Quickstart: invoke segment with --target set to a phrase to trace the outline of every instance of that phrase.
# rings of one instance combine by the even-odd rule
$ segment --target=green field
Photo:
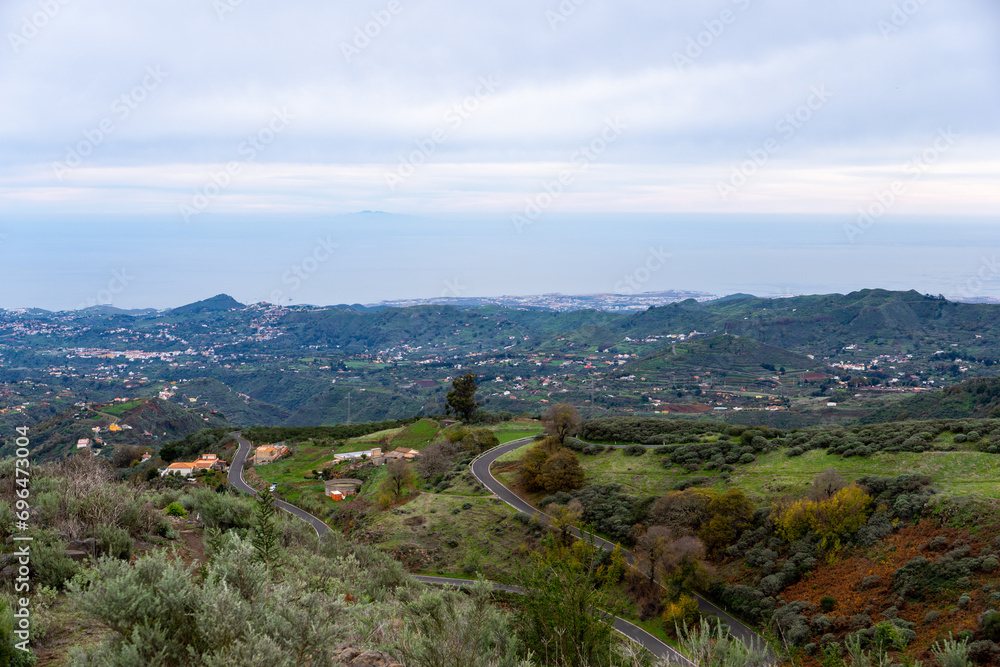
[[[100,412],[114,416],[119,416],[127,411],[135,408],[145,403],[145,399],[143,399],[117,404],[99,409]]]
[[[798,457],[788,458],[783,450],[760,456],[755,463],[737,467],[731,476],[729,485],[739,487],[755,497],[767,499],[803,491],[820,471],[833,467],[850,480],[866,475],[895,476],[905,473],[921,473],[931,477],[944,497],[977,496],[987,498],[1000,498],[1000,456],[977,452],[877,453],[868,458],[844,458],[814,449]],[[672,490],[677,483],[695,477],[709,477],[712,485],[721,488],[727,486],[723,478],[714,471],[698,471],[691,474],[676,466],[662,468],[663,458],[650,451],[640,457],[626,457],[620,449],[609,453],[579,457],[590,483],[619,483],[627,493],[646,495],[662,495]],[[524,452],[518,450],[500,459],[515,460]]]
[[[365,531],[364,540],[393,554],[414,570],[434,575],[469,577],[480,572],[492,580],[508,581],[511,569],[519,561],[514,548],[528,536],[529,529],[512,519],[516,512],[497,499],[461,497],[422,493],[404,506],[380,514],[371,527]]]
[[[757,495],[765,497],[805,487],[821,471],[831,466],[850,480],[864,475],[895,476],[906,473],[918,473],[930,476],[944,497],[977,496],[987,498],[1000,498],[1000,455],[966,451],[952,452],[933,451],[921,453],[877,453],[868,458],[843,458],[814,449],[799,457],[787,458],[782,451],[768,454],[749,466],[738,466],[732,477],[733,483]]]
[[[500,443],[502,444],[526,437],[531,437],[542,432],[544,427],[541,424],[533,422],[505,422],[498,425],[492,429],[496,435]]]
[[[332,460],[332,452],[329,447],[319,446],[298,445],[293,456],[262,466],[255,466],[254,469],[260,477],[271,483],[279,484],[282,498],[294,503],[302,494],[322,496],[324,492],[324,481],[305,478],[311,471],[322,468]]]

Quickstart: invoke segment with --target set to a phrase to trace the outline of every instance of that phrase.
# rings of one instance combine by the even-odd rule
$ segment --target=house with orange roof
[[[194,472],[194,464],[190,462],[176,462],[171,464],[159,472],[161,476],[172,475],[177,475],[185,477],[191,476]]]
[[[254,465],[265,465],[278,460],[283,456],[289,452],[288,448],[284,445],[279,443],[274,445],[264,445],[256,448],[254,455]]]

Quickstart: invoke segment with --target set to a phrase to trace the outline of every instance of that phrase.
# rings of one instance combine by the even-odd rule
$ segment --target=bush
[[[820,610],[826,613],[832,612],[836,606],[836,599],[831,596],[823,596],[820,600]]]
[[[45,586],[57,589],[62,589],[66,583],[79,571],[79,564],[67,556],[67,546],[65,542],[48,532],[41,532],[33,535],[34,540],[31,544],[31,564],[33,573],[32,584],[38,586]]]
[[[625,456],[638,457],[645,455],[646,451],[646,448],[640,445],[631,445],[624,448],[623,453]]]
[[[15,628],[15,618],[5,599],[0,596],[0,664],[11,667],[29,667],[35,664],[35,657],[33,653],[20,650],[14,646],[21,640],[14,634]]]
[[[1000,612],[993,610],[988,610],[981,615],[979,621],[984,637],[989,640],[995,642],[1000,641]]]
[[[98,549],[101,555],[128,561],[131,557],[133,548],[133,540],[127,531],[116,526],[101,526],[90,533],[97,541]]]
[[[165,508],[165,512],[168,516],[181,517],[186,517],[188,513],[183,506],[176,502],[172,502]]]

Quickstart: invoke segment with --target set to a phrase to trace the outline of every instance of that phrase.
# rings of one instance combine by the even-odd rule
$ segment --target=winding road
[[[512,441],[489,450],[473,460],[470,465],[473,474],[479,482],[504,502],[515,509],[530,515],[538,515],[539,519],[547,523],[551,518],[515,494],[492,475],[491,466],[501,456],[533,442],[533,436]],[[703,597],[694,593],[699,609],[702,613],[716,616],[728,625],[732,634],[745,643],[756,642],[764,644],[764,639],[752,629]],[[618,545],[591,534],[587,536],[594,540],[595,545],[604,550],[613,551]],[[642,561],[634,554],[622,548],[622,553],[629,565],[641,571],[638,566]],[[573,527],[572,532],[578,538],[583,538],[583,533]]]
[[[670,662],[694,667],[693,663],[667,644],[641,628],[617,616],[613,624],[615,630],[643,647],[659,658],[667,658]],[[257,496],[257,492],[243,480],[243,471],[252,448],[251,443],[238,432],[231,433],[237,440],[238,448],[227,476],[228,482],[237,489],[252,496]],[[332,530],[325,522],[305,511],[286,502],[276,499],[274,504],[289,513],[309,523],[321,538]],[[477,583],[473,580],[417,575],[411,575],[413,579],[428,584],[464,587]],[[517,593],[524,593],[519,587],[490,582],[495,590]],[[486,473],[492,479],[487,464]],[[503,490],[508,490],[493,479]],[[531,439],[519,441],[522,445]],[[482,458],[473,461],[473,466]],[[503,444],[498,450],[508,446]],[[497,455],[505,454],[509,449]]]

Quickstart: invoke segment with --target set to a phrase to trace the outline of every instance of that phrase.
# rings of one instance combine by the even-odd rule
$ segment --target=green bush
[[[993,610],[988,610],[981,615],[979,620],[983,635],[987,639],[995,642],[1000,641],[1000,612]]]
[[[116,526],[101,526],[91,532],[90,535],[97,539],[99,554],[123,560],[130,560],[133,548],[133,543],[132,539],[127,531]]]
[[[174,502],[168,505],[165,509],[165,513],[169,516],[180,517],[186,517],[188,513],[181,504]]]
[[[636,457],[640,457],[646,454],[646,448],[640,445],[631,445],[624,448],[623,453],[625,456]]]
[[[14,644],[20,643],[21,639],[14,634],[15,628],[15,620],[12,609],[8,605],[6,599],[0,596],[0,665],[7,667],[29,667],[35,664],[36,660],[34,654],[17,649]]]
[[[79,564],[68,556],[66,543],[56,536],[47,532],[40,532],[33,535],[34,539],[31,545],[31,563],[33,571],[32,584],[36,586],[46,586],[56,589],[62,589],[66,583],[79,571]]]
[[[825,596],[820,599],[820,610],[826,613],[828,613],[834,610],[836,606],[836,599],[831,596]]]

